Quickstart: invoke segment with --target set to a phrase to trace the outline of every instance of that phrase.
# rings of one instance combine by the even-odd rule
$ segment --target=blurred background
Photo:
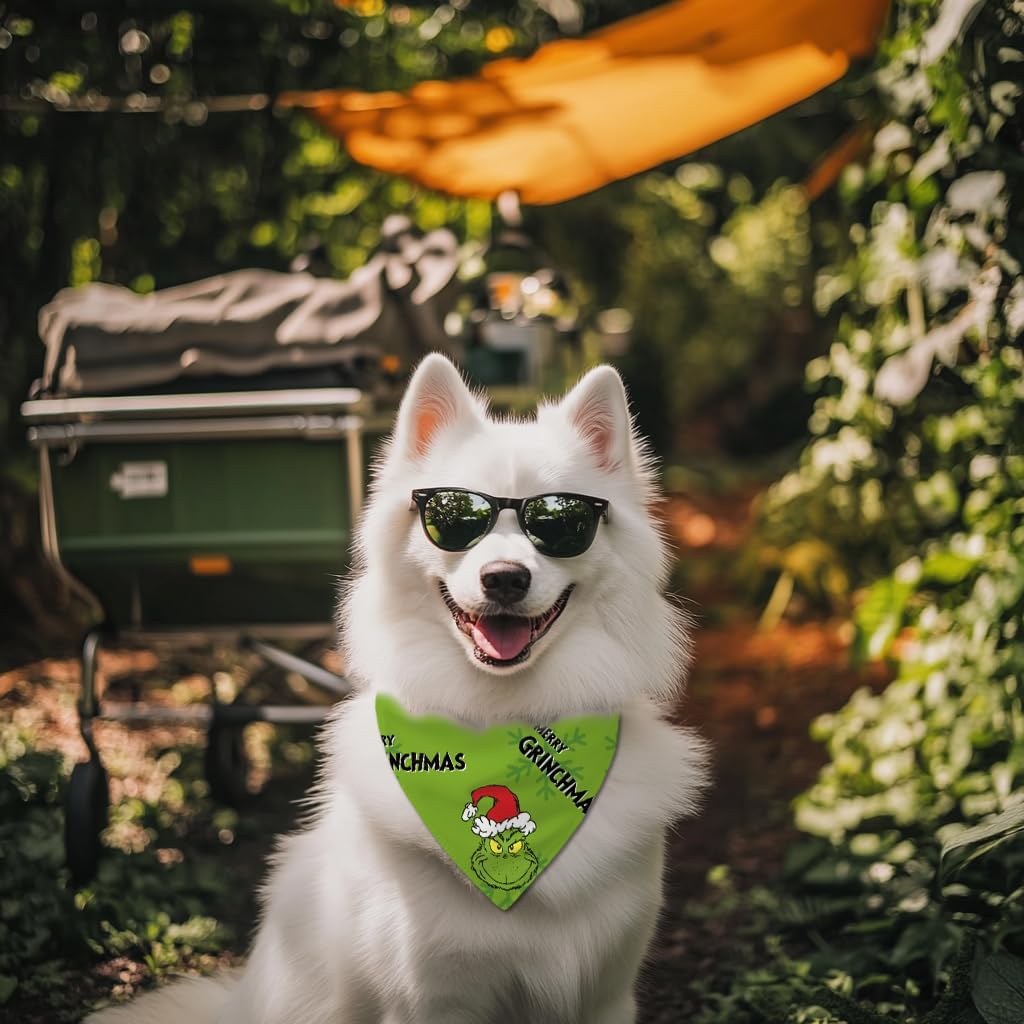
[[[659,455],[667,498],[660,510],[677,548],[672,590],[698,619],[697,664],[679,718],[710,734],[718,749],[718,789],[705,816],[673,839],[669,895],[657,953],[643,979],[641,1020],[728,1024],[1024,1021],[1022,606],[1024,602],[1023,118],[1024,10],[1018,0],[893,0],[875,53],[857,57],[837,83],[704,149],[547,207],[455,198],[355,162],[342,141],[275,97],[290,90],[405,90],[424,80],[474,76],[486,63],[600,29],[656,5],[605,0],[461,0],[436,6],[365,0],[279,0],[191,5],[151,2],[0,4],[0,238],[6,270],[0,300],[0,1017],[20,1021],[77,1020],[85,1007],[127,995],[173,971],[211,969],[242,957],[255,913],[252,894],[272,835],[291,826],[314,760],[312,726],[258,721],[211,736],[210,721],[186,711],[208,703],[327,707],[333,699],[301,666],[344,674],[328,632],[281,641],[299,666],[213,635],[171,643],[111,636],[96,665],[103,696],[167,710],[146,725],[97,720],[94,739],[109,776],[110,810],[69,803],[71,766],[97,757],[79,732],[80,639],[92,624],[179,626],[183,603],[209,627],[237,622],[245,599],[316,571],[305,608],[276,607],[262,619],[328,622],[361,472],[418,353],[443,346],[502,407],[523,410],[597,361],[612,361],[625,376],[639,425]],[[171,361],[187,371],[192,346],[211,368],[111,386],[90,384],[89,345],[112,346],[92,367],[122,367],[119,343],[169,337],[140,298],[211,278],[204,302],[285,291],[258,325],[271,333],[307,298],[337,357],[274,366],[263,391],[334,388],[320,404],[289,407],[291,438],[319,423],[345,492],[314,491],[338,521],[312,522],[286,554],[221,537],[190,554],[226,561],[197,564],[105,547],[115,533],[160,532],[109,505],[107,477],[125,464],[84,440],[127,413],[21,403],[136,394],[167,418],[167,395],[240,390],[217,356],[220,336],[193,328]],[[244,467],[220,461],[196,473],[190,505],[237,525],[238,505],[267,504],[279,532],[295,525],[294,502],[266,499]],[[72,878],[65,864],[66,814],[104,822],[98,873]],[[259,466],[296,465],[284,438],[260,436]],[[47,523],[64,538],[70,577],[47,561]],[[39,311],[69,287],[42,334]],[[359,417],[362,450],[352,461],[351,416]],[[176,463],[149,445],[138,458]],[[175,598],[163,609],[145,582]],[[290,351],[323,349],[304,335]]]

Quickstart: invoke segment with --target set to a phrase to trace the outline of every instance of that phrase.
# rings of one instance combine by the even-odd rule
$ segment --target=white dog
[[[666,551],[649,509],[657,495],[648,457],[633,432],[621,380],[610,366],[593,369],[560,403],[541,406],[535,421],[492,420],[447,359],[434,354],[423,361],[410,383],[359,530],[357,567],[340,613],[349,665],[359,689],[327,726],[327,752],[310,824],[281,843],[264,895],[262,922],[246,967],[233,976],[180,983],[89,1019],[96,1024],[484,1024],[514,1020],[528,1024],[628,1024],[636,1019],[634,985],[659,915],[666,830],[676,819],[693,813],[706,782],[706,745],[691,733],[666,723],[663,712],[680,694],[689,653],[686,618],[661,594],[667,573]],[[574,716],[621,714],[619,745],[603,786],[579,830],[510,910],[499,910],[453,865],[409,802],[388,763],[375,718],[376,694],[389,693],[412,715],[434,714],[477,728],[511,721],[533,723]],[[537,549],[511,509],[492,510],[489,530],[465,551],[444,550],[430,539],[410,499],[414,490],[443,486],[514,498],[571,491],[607,501],[608,517],[555,558]]]

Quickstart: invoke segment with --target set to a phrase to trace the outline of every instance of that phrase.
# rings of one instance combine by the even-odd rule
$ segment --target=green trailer
[[[277,645],[280,640],[321,640],[332,636],[338,581],[347,569],[352,529],[362,500],[367,453],[386,428],[389,416],[374,416],[371,402],[359,389],[326,387],[219,393],[34,399],[21,406],[30,441],[39,453],[41,522],[44,550],[55,569],[94,603],[97,622],[83,640],[80,722],[90,757],[74,767],[67,798],[66,847],[74,877],[84,881],[95,872],[107,808],[107,780],[91,729],[97,718],[137,721],[172,718],[202,725],[207,729],[206,773],[215,797],[236,804],[245,793],[244,725],[250,721],[318,722],[326,715],[325,706],[221,704],[177,708],[102,700],[96,685],[96,656],[103,642],[195,644],[226,640],[255,651],[272,664],[297,673],[339,700],[349,692],[347,680]]]
[[[311,388],[253,392],[31,400],[21,407],[32,444],[39,448],[43,539],[50,559],[70,572],[98,598],[108,622],[119,629],[206,627],[230,623],[259,625],[329,622],[336,577],[345,570],[351,530],[363,491],[363,435],[369,401],[355,388]]]

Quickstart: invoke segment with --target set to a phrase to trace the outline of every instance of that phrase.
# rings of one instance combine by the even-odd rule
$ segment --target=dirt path
[[[845,620],[786,622],[762,632],[753,609],[737,599],[726,571],[749,531],[753,492],[717,499],[676,497],[667,504],[666,516],[681,552],[680,565],[690,568],[682,590],[693,600],[697,620],[695,657],[687,694],[674,716],[679,723],[696,727],[714,745],[714,782],[700,818],[683,823],[670,842],[665,908],[658,938],[640,989],[640,1024],[680,1024],[699,1008],[702,996],[697,980],[723,976],[723,965],[735,960],[738,922],[726,914],[705,913],[706,906],[722,899],[722,892],[708,883],[709,872],[725,867],[732,882],[726,892],[776,880],[786,848],[796,835],[791,823],[791,800],[810,784],[825,761],[825,750],[808,736],[810,723],[820,714],[836,709],[860,686],[881,687],[886,679],[878,669],[852,670],[847,649],[853,633]]]
[[[877,673],[864,674],[849,670],[843,623],[813,622],[794,626],[785,624],[760,634],[754,621],[746,619],[729,626],[704,630],[698,635],[696,660],[687,701],[676,716],[680,722],[698,727],[714,746],[714,783],[700,818],[683,824],[671,841],[665,908],[659,938],[642,987],[640,1024],[679,1024],[698,1008],[702,995],[693,980],[723,975],[723,965],[734,960],[737,922],[724,915],[692,914],[692,906],[722,898],[708,882],[709,871],[724,865],[738,889],[777,879],[786,847],[796,834],[791,826],[790,802],[811,783],[825,759],[823,749],[808,737],[808,725],[817,715],[836,708],[860,685],[880,686],[883,680]]]

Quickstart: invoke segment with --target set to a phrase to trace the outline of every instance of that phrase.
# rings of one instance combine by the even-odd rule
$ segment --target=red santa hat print
[[[507,786],[494,784],[482,786],[472,791],[471,800],[465,807],[462,813],[462,820],[467,821],[475,817],[472,829],[474,833],[485,839],[513,828],[519,830],[524,836],[528,836],[537,828],[529,813],[520,810],[518,798]],[[490,808],[482,815],[477,816],[480,802],[485,798],[491,798],[493,802]]]

